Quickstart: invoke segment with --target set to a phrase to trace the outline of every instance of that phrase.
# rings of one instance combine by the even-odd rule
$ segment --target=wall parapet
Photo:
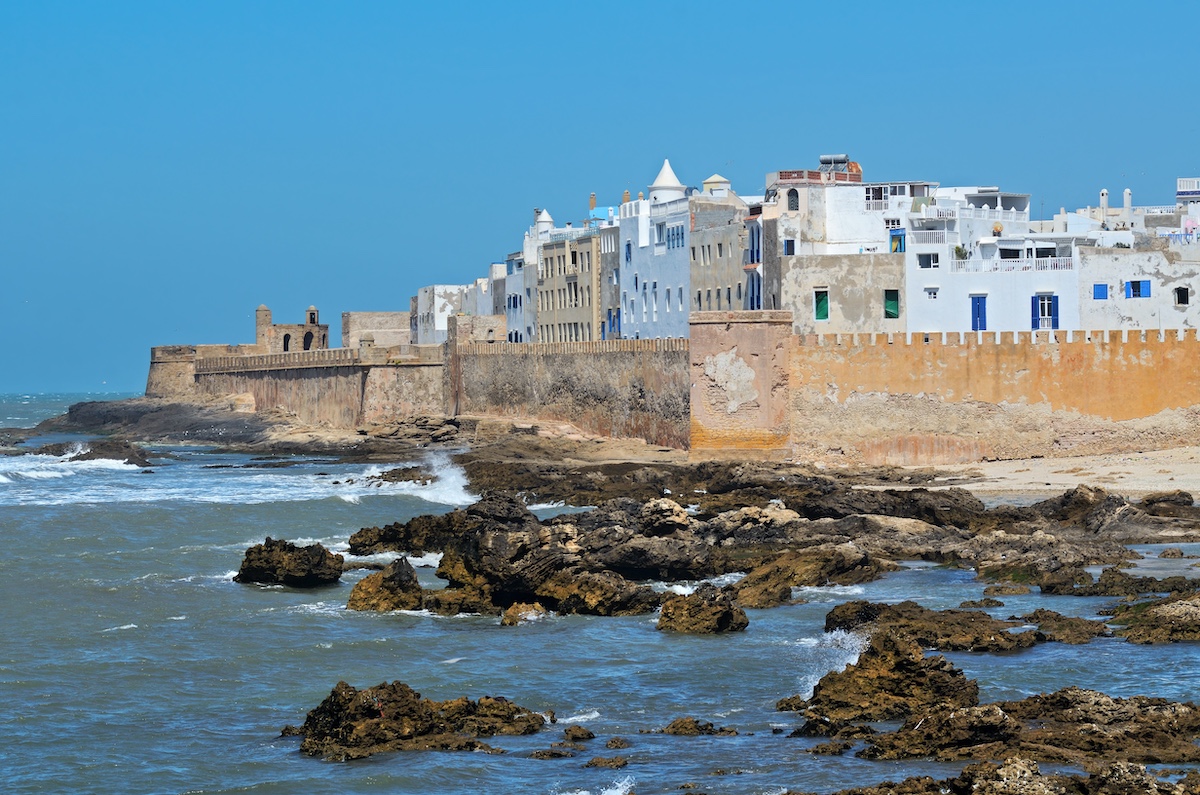
[[[942,346],[946,347],[973,346],[1067,345],[1081,343],[1139,343],[1200,341],[1200,329],[1182,328],[1153,330],[1090,330],[1018,331],[936,332],[811,334],[797,336],[796,343],[802,347],[848,348],[882,346]]]
[[[460,354],[475,355],[558,355],[571,354],[575,355],[621,353],[650,353],[685,352],[689,350],[689,341],[685,338],[666,338],[662,339],[625,339],[582,342],[528,343],[492,342],[471,342],[460,344],[457,349]]]
[[[284,353],[243,356],[224,356],[200,359],[196,363],[196,374],[209,373],[296,369],[319,367],[356,367],[368,362],[364,362],[358,349],[321,349]],[[384,355],[379,363],[386,362],[386,351],[381,351]]]

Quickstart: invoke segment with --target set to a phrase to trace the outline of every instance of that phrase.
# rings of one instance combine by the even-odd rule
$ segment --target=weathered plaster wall
[[[789,440],[788,412],[789,408],[788,365],[792,340],[790,311],[760,312],[713,312],[693,313],[690,345],[691,405],[690,437],[692,454],[752,458],[781,458],[788,452]]]
[[[364,384],[367,368],[359,366],[321,367],[228,372],[200,373],[197,377],[198,389],[204,394],[221,395],[249,393],[254,396],[256,409],[260,411],[279,407],[291,412],[306,422],[340,428],[352,428],[358,426],[363,404]]]
[[[343,312],[341,327],[341,347],[346,348],[358,348],[363,334],[368,332],[374,336],[374,347],[390,347],[398,345],[406,345],[411,343],[410,316],[409,312]]]
[[[692,389],[692,449],[695,454],[743,457],[750,454],[856,464],[934,464],[1000,458],[1118,452],[1193,444],[1200,415],[1200,344],[1195,331],[1104,333],[1032,332],[967,334],[899,335],[792,336],[786,313],[763,313],[760,321],[730,313],[723,324],[714,312],[696,316],[691,339]]]
[[[1200,262],[1181,261],[1165,252],[1118,249],[1080,248],[1080,277],[1078,281],[1078,296],[1083,327],[1100,329],[1127,328],[1147,329],[1200,327]],[[1151,281],[1150,297],[1125,298],[1125,285],[1128,281]],[[1107,284],[1109,298],[1100,301],[1094,298],[1095,284]],[[1175,287],[1187,290],[1188,303],[1179,305],[1176,300]]]
[[[905,290],[905,254],[862,254],[787,256],[781,257],[781,308],[794,312],[794,331],[799,334],[824,333],[866,333],[870,332],[899,333],[905,331],[909,308]],[[898,290],[901,317],[893,319],[884,318],[884,290]],[[829,299],[827,320],[815,320],[815,293],[818,289],[827,290]]]
[[[1200,347],[1192,332],[1183,341],[1173,332],[1160,341],[1156,332],[1149,335],[1058,334],[1056,343],[1048,332],[1015,334],[949,335],[932,335],[926,344],[921,335],[894,337],[889,345],[886,335],[842,339],[842,344],[815,344],[815,337],[794,346],[789,374],[792,392],[791,441],[795,455],[822,458],[833,456],[860,463],[937,463],[995,457],[1079,454],[1182,443],[1193,435],[1179,412],[1200,403],[1200,372],[1193,366]]]
[[[686,448],[688,443],[688,341],[672,340],[615,340],[580,343],[528,344],[496,343],[471,343],[457,347],[453,402],[460,414],[483,414],[567,421],[587,431],[610,436],[642,438],[654,444]]]

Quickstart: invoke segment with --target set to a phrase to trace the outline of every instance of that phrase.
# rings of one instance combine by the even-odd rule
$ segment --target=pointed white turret
[[[544,209],[535,210],[535,226],[536,232],[539,237],[549,235],[554,226],[554,220],[548,211]]]
[[[679,180],[672,169],[668,159],[664,159],[664,164],[653,184],[648,187],[651,203],[661,203],[684,198],[686,194],[686,188]]]

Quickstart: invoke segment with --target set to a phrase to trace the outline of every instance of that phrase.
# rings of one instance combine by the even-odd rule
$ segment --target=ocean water
[[[778,793],[787,788],[823,792],[917,774],[954,775],[962,765],[878,762],[806,754],[816,740],[787,738],[795,717],[772,708],[777,698],[809,691],[822,675],[854,660],[863,640],[851,634],[822,632],[825,612],[843,600],[917,601],[933,608],[954,607],[983,593],[971,573],[914,563],[874,584],[802,590],[807,604],[750,613],[749,630],[725,637],[689,637],[656,632],[655,617],[555,617],[509,629],[492,617],[438,617],[419,613],[367,614],[344,610],[351,587],[366,572],[350,572],[339,586],[307,591],[232,583],[245,549],[268,535],[343,550],[355,530],[471,503],[464,477],[444,456],[424,461],[442,476],[434,485],[368,485],[363,478],[385,466],[339,465],[326,458],[298,458],[288,467],[259,468],[251,458],[178,448],[157,450],[151,471],[112,462],[73,463],[45,456],[0,458],[0,623],[0,791],[7,793],[615,793],[668,793],[691,781],[708,793]],[[555,711],[559,722],[533,737],[489,739],[503,754],[436,752],[387,754],[345,764],[301,756],[298,739],[278,736],[284,724],[299,724],[340,679],[359,687],[400,679],[434,700],[501,694],[529,708]],[[981,682],[983,699],[1010,698],[1076,684],[1115,694],[1192,699],[1200,684],[1200,647],[1191,643],[1151,648],[1102,639],[1082,647],[1051,644],[1009,655],[954,654],[952,660]],[[1003,617],[1042,606],[1090,617],[1109,600],[1012,596],[991,613]],[[530,751],[550,746],[570,723],[585,725],[598,735],[575,759],[533,760]],[[738,729],[738,737],[679,738],[642,733],[688,715]],[[622,771],[582,767],[590,758],[621,753],[631,761]],[[433,587],[433,556],[415,556],[422,580]],[[602,743],[613,735],[627,738],[631,748],[611,752]],[[26,413],[53,411],[33,398]]]

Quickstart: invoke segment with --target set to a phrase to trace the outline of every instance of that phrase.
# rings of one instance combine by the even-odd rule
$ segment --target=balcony
[[[986,208],[977,208],[965,207],[958,210],[959,217],[965,219],[972,219],[1015,222],[1019,221],[1028,222],[1028,211],[1006,210],[997,210]]]
[[[975,273],[1029,271],[1067,271],[1074,270],[1073,257],[1044,257],[1042,258],[1003,259],[980,259],[952,260],[950,264],[950,272],[955,273]]]
[[[930,205],[924,205],[918,210],[912,211],[907,214],[910,219],[956,220],[958,217],[958,207],[942,207]]]
[[[909,242],[913,244],[946,244],[946,230],[917,230],[909,233],[908,238]]]

